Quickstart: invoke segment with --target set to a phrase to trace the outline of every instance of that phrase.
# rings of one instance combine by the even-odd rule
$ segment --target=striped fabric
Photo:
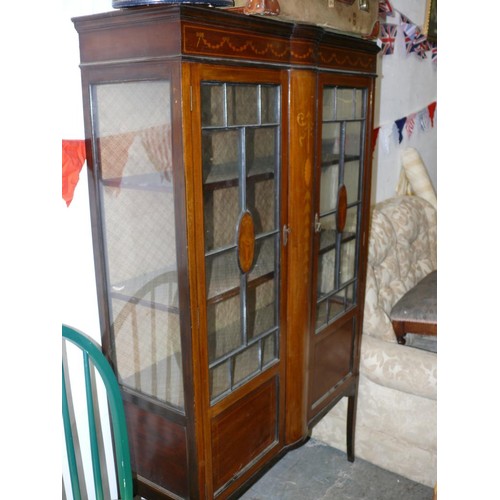
[[[402,167],[396,191],[399,196],[408,195],[416,195],[424,199],[437,208],[437,197],[426,168],[418,152],[413,148],[406,148],[402,154]]]

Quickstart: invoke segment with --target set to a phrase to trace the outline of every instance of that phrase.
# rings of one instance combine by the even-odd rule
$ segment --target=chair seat
[[[392,322],[397,339],[399,344],[405,344],[404,337],[407,333],[431,335],[437,335],[437,270],[430,273],[405,294],[394,306],[391,311],[390,318]]]

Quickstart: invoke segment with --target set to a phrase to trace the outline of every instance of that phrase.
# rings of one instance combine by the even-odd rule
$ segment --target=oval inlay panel
[[[338,195],[337,206],[337,218],[336,222],[338,232],[343,232],[345,225],[346,221],[347,209],[347,191],[345,185],[341,185],[339,189]]]
[[[237,242],[238,246],[238,261],[240,269],[243,273],[249,272],[252,267],[254,259],[255,241],[255,234],[253,218],[250,212],[246,211],[241,214],[238,226]]]

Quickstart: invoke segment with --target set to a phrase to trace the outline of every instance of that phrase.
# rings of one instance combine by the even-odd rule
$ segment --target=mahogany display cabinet
[[[348,397],[348,459],[354,460],[354,433],[367,246],[371,165],[371,136],[377,47],[374,42],[339,34],[315,26],[244,15],[233,11],[184,4],[126,9],[73,19],[80,41],[83,100],[95,265],[103,350],[117,373],[125,404],[137,493],[146,498],[236,498],[271,464],[292,447],[305,442],[313,425],[343,397]]]

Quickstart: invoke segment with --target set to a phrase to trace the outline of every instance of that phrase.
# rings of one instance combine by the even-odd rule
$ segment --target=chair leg
[[[349,462],[354,462],[355,454],[355,421],[356,417],[357,395],[353,395],[348,397],[347,420],[346,437],[347,443],[347,457]]]

